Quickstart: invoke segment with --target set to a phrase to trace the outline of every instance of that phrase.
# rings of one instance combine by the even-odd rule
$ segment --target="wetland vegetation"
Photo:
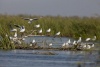
[[[0,14],[0,41],[1,39],[0,44],[0,48],[3,49],[15,49],[15,48],[14,44],[12,44],[8,37],[5,35],[11,36],[15,34],[11,32],[10,33],[10,29],[9,25],[15,25],[13,24],[22,25],[20,26],[24,25],[26,29],[25,31],[25,35],[29,35],[32,31],[33,30],[35,30],[34,25],[39,24],[40,24],[42,29],[43,29],[43,31],[42,35],[46,35],[47,34],[46,31],[48,28],[51,28],[50,36],[54,36],[56,32],[60,31],[61,32],[60,36],[76,38],[76,39],[80,37],[80,36],[84,39],[86,39],[88,37],[92,38],[95,34],[97,36],[97,40],[100,40],[100,17],[80,17],[76,16],[70,17],[54,16],[39,16],[23,15],[4,15]],[[24,18],[38,18],[38,20],[36,21],[34,21],[30,24],[29,25],[28,21],[23,19]],[[32,35],[36,35],[38,33],[32,33]],[[21,35],[19,31],[18,34],[19,37]]]

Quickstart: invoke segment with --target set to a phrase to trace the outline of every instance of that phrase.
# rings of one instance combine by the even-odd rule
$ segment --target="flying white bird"
[[[32,23],[33,20],[38,20],[38,18],[32,18],[34,19],[30,18],[24,18],[24,20],[29,20],[28,23]]]
[[[25,26],[21,26],[20,28],[20,32],[25,32]]]
[[[20,29],[20,32],[25,32],[25,26],[21,26],[16,24],[13,25]]]

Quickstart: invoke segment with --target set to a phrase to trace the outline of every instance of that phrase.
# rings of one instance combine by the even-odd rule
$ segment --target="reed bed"
[[[10,32],[10,29],[9,24],[14,25],[12,24],[24,25],[26,29],[25,34],[26,35],[30,34],[32,32],[30,31],[35,29],[34,26],[34,25],[39,24],[40,24],[42,29],[43,29],[43,33],[41,34],[45,35],[47,34],[46,31],[48,28],[51,28],[51,31],[50,36],[56,35],[54,34],[59,31],[61,32],[61,35],[59,36],[63,36],[77,38],[81,36],[84,39],[88,37],[92,37],[91,38],[95,35],[96,35],[98,40],[100,40],[100,17],[80,17],[76,16],[70,17],[54,16],[41,16],[43,17],[39,16],[23,15],[19,14],[21,15],[4,15],[0,14],[0,38],[1,36],[0,40],[1,38],[0,44],[0,48],[5,49],[9,48],[10,49],[15,48],[13,44],[10,42],[9,38],[8,38],[4,35],[8,34],[6,35],[12,35],[14,34]],[[26,23],[29,21],[22,19],[25,18],[40,18],[38,19],[40,20],[34,21],[30,24]],[[19,35],[21,34],[18,31]]]

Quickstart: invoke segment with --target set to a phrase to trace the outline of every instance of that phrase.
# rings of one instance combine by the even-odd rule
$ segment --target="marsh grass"
[[[46,31],[48,28],[52,28],[50,29],[52,30],[50,34],[51,36],[55,35],[56,32],[60,31],[61,33],[60,37],[61,36],[63,36],[77,38],[80,36],[84,39],[88,37],[92,37],[91,38],[95,35],[96,35],[98,40],[100,40],[100,17],[78,17],[76,16],[70,17],[54,16],[45,16],[41,18],[40,17],[40,16],[23,15],[19,14],[21,15],[4,15],[0,14],[0,35],[2,38],[0,44],[0,48],[5,49],[10,48],[8,49],[13,48],[14,48],[14,46],[5,35],[7,34],[8,35],[12,35],[14,34],[10,32],[9,24],[10,24],[14,25],[12,24],[24,25],[26,29],[25,34],[26,35],[30,34],[31,32],[31,30],[35,30],[34,25],[36,24],[40,24],[42,29],[43,29],[43,35],[46,35],[47,34]],[[38,18],[40,19],[36,21],[32,21],[34,22],[30,24],[26,23],[28,22],[27,20],[23,20],[23,18],[29,18],[27,17],[32,18]],[[20,34],[18,31],[18,35],[20,36]]]

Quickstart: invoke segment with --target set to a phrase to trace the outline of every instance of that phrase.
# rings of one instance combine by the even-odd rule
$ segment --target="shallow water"
[[[6,51],[0,50],[0,67],[99,67],[100,65],[100,52],[99,50],[89,51],[67,51],[51,50],[12,50]],[[33,36],[35,37],[29,37],[25,38],[25,42],[28,43],[30,43],[34,38],[38,44],[38,45],[42,45],[42,42],[45,41],[47,42],[45,43],[49,43],[48,44],[52,42],[53,43],[53,47],[60,47],[61,45],[62,44],[70,39],[72,43],[75,40],[71,38],[61,37],[62,38],[57,37],[53,38],[55,37],[38,36]],[[96,44],[95,47],[97,50]],[[52,55],[49,55],[50,54]]]
[[[31,43],[34,38],[37,43],[37,45],[42,46],[43,46],[44,42],[46,43],[44,44],[50,45],[48,44],[52,43],[52,47],[61,47],[63,43],[67,42],[69,39],[70,39],[72,43],[74,41],[75,40],[71,38],[65,37],[55,37],[49,36],[51,37],[47,36],[33,36],[29,37],[26,37],[25,39],[25,43],[28,43],[29,45],[30,41]]]
[[[62,51],[46,50],[12,50],[10,51],[0,51],[0,67],[78,67],[80,65],[82,67],[98,67],[100,66],[100,62],[99,64],[100,60],[99,61],[100,57],[100,53],[97,51]],[[54,55],[47,55],[45,54],[49,52],[54,53]]]
[[[30,44],[28,43],[32,42],[33,38],[37,43],[37,45],[42,46],[44,45],[44,41],[46,45],[50,45],[48,44],[52,43],[52,47],[55,48],[59,47],[57,48],[62,47],[62,44],[65,43],[70,39],[70,40],[72,44],[74,40],[78,41],[77,40],[69,37],[60,37],[46,36],[28,36],[30,37],[25,37],[25,41],[23,42]],[[92,42],[94,41],[89,41],[88,43],[94,43],[95,44],[95,48],[97,44],[100,44],[100,41]],[[83,39],[82,42],[86,43],[88,42],[85,42]],[[96,50],[98,48],[97,46]]]

